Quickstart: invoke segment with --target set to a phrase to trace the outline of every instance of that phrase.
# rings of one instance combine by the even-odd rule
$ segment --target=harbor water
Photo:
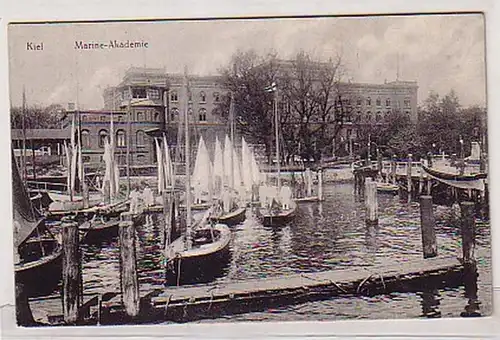
[[[419,204],[402,202],[397,195],[380,194],[378,198],[379,206],[379,224],[375,227],[366,225],[363,197],[355,194],[353,183],[337,183],[324,186],[325,201],[318,203],[301,203],[294,221],[289,225],[279,228],[268,228],[258,223],[249,210],[245,222],[233,228],[233,235],[231,243],[232,257],[223,276],[217,279],[216,283],[299,273],[377,265],[391,265],[422,257]],[[460,317],[468,302],[463,286],[436,290],[430,292],[394,293],[369,297],[339,297],[270,309],[263,311],[223,317],[199,322],[219,322],[264,320],[271,321],[313,321],[317,320],[411,318],[436,316],[445,317]],[[95,245],[82,245],[84,294],[92,294],[119,291],[120,281],[118,240],[114,238]],[[140,290],[164,288],[165,277],[162,262],[162,239],[161,216],[157,222],[139,227],[137,249]],[[490,248],[490,230],[488,224],[478,224],[476,239],[476,257],[478,261],[478,296],[481,316],[490,315],[492,310],[492,284]],[[460,226],[455,221],[457,212],[448,207],[435,206],[437,229],[438,256],[461,256]]]

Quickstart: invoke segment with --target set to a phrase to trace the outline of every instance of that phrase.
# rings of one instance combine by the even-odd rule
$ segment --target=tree
[[[265,91],[264,88],[272,83],[275,78],[277,70],[277,61],[276,54],[271,53],[263,57],[259,56],[254,50],[243,52],[239,51],[233,56],[229,66],[220,70],[222,77],[222,84],[229,92],[217,107],[215,112],[227,120],[229,117],[231,93],[233,97],[233,109],[235,122],[235,126],[243,136],[247,138],[249,142],[256,144],[263,144],[268,158],[270,161],[274,134],[271,133],[273,125],[273,94]]]
[[[64,110],[62,106],[58,104],[53,104],[46,107],[36,105],[25,108],[24,113],[22,107],[11,107],[11,129],[23,129],[23,116],[24,118],[24,127],[27,129],[56,128],[61,128],[61,120],[64,114]]]

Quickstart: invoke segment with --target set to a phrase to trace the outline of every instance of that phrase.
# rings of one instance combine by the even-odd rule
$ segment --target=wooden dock
[[[420,291],[426,287],[453,287],[463,284],[463,266],[460,260],[454,257],[436,257],[427,259],[416,259],[388,266],[384,265],[299,274],[233,282],[218,285],[214,284],[190,286],[168,287],[164,289],[140,289],[141,307],[139,316],[133,321],[147,323],[165,321],[184,322],[219,316],[250,312],[283,305],[290,305],[314,300],[327,299],[338,296],[350,296],[386,294],[394,292]],[[121,293],[111,292],[100,296],[85,296],[81,310],[82,324],[122,324],[130,321],[123,307]],[[53,314],[44,316],[44,321],[53,324],[63,324],[62,312],[60,300],[53,299],[45,306],[41,300],[30,301],[31,308],[39,310],[49,307]],[[54,315],[54,310],[61,310],[61,315]]]

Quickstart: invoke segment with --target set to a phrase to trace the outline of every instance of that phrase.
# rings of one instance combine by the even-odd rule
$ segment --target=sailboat
[[[187,77],[187,72],[185,69],[185,106],[184,110],[185,124],[185,156],[186,167],[185,200],[186,208],[185,212],[186,222],[186,230],[176,239],[172,242],[166,244],[164,254],[166,261],[166,275],[167,285],[177,285],[206,282],[212,281],[216,277],[221,274],[222,270],[228,263],[230,254],[230,250],[229,246],[231,238],[231,232],[227,225],[219,223],[214,223],[209,220],[210,209],[205,213],[201,219],[192,226],[191,194],[190,149],[188,105],[187,99],[189,91],[189,85]]]
[[[38,296],[52,293],[57,286],[61,278],[62,270],[62,247],[47,227],[45,223],[45,218],[39,215],[33,207],[26,190],[21,180],[13,152],[12,153],[13,200],[14,243],[15,251],[14,257],[15,259],[15,282],[23,284],[28,296]]]
[[[259,189],[259,198],[264,206],[261,206],[259,214],[264,226],[268,226],[273,227],[278,226],[282,226],[290,222],[294,218],[297,208],[297,204],[292,198],[291,188],[281,185],[280,163],[279,128],[279,121],[277,105],[277,88],[274,82],[266,91],[274,93],[274,105],[275,131],[276,149],[277,171],[277,186],[261,186]]]

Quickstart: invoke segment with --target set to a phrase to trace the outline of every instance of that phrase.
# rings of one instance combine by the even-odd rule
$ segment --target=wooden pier
[[[217,284],[171,287],[161,289],[141,290],[140,295],[140,314],[133,319],[137,322],[151,322],[166,321],[183,322],[219,316],[263,310],[267,308],[341,296],[369,296],[394,292],[418,291],[425,287],[455,287],[463,284],[464,267],[460,259],[453,257],[435,257],[427,259],[415,259],[389,266],[383,265],[298,274]],[[120,324],[128,322],[131,318],[127,314],[122,295],[118,292],[112,292],[97,296],[85,296],[83,304],[80,309],[81,324]],[[40,298],[30,301],[31,308],[37,310],[48,308],[52,311],[60,309],[60,314],[46,314],[44,321],[54,324],[64,325],[60,300],[53,296],[47,304],[42,304]]]

